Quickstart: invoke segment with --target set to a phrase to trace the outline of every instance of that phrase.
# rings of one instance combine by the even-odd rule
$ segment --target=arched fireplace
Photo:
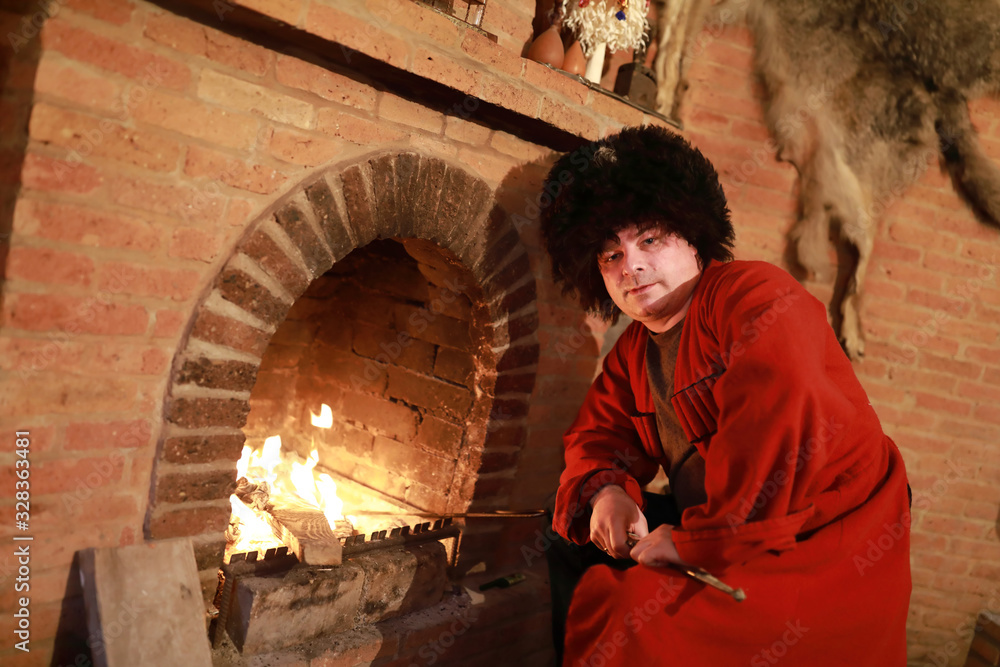
[[[280,434],[303,456],[316,447],[320,465],[409,507],[436,513],[506,508],[537,363],[535,286],[525,250],[487,185],[455,164],[409,151],[377,154],[315,175],[286,194],[248,228],[197,307],[174,359],[145,528],[149,539],[191,536],[203,574],[221,564],[237,462],[245,442],[255,447],[268,435]],[[464,531],[452,574],[488,565],[500,532],[486,525],[478,532]],[[325,403],[331,408],[335,426],[321,433],[302,427]]]

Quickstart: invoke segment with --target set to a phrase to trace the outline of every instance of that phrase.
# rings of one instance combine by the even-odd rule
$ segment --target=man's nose
[[[634,276],[638,272],[645,269],[643,259],[640,253],[634,250],[627,250],[623,250],[623,261],[622,265],[623,269],[623,275],[629,275]]]

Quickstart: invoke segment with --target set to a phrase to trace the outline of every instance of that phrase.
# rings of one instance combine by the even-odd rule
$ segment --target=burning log
[[[342,538],[351,536],[355,533],[349,522],[341,520],[336,521],[336,531],[331,529],[329,520],[325,514],[316,508],[303,504],[284,504],[276,506],[266,499],[266,484],[262,484],[265,495],[258,494],[252,497],[252,492],[237,495],[243,503],[252,509],[256,509],[248,501],[253,502],[261,508],[257,512],[267,523],[275,537],[288,547],[290,553],[294,553],[301,563],[313,565],[339,565],[342,561]]]
[[[348,528],[345,535],[342,529],[338,531],[340,535],[332,530],[326,516],[318,510],[310,508],[283,509],[275,508],[265,516],[276,537],[282,540],[297,557],[300,562],[311,565],[339,565],[342,560],[342,548],[341,537],[350,536],[354,532]]]
[[[245,477],[240,477],[237,483],[237,487],[234,493],[242,502],[258,513],[269,511],[272,506],[270,500],[270,489],[267,482],[252,482]]]

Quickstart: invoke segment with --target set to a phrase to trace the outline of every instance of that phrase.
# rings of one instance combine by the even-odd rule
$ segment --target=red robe
[[[709,570],[748,595],[744,603],[668,569],[637,566],[621,572],[602,565],[588,569],[576,590],[568,616],[565,666],[656,665],[688,667],[766,666],[777,663],[818,667],[829,665],[888,667],[906,664],[905,625],[910,592],[908,491],[902,458],[880,423],[826,319],[826,309],[783,270],[763,262],[709,263],[696,288],[681,333],[672,403],[687,436],[705,459],[707,503],[686,509],[672,536],[681,559]],[[579,545],[589,540],[589,498],[609,481],[621,485],[642,507],[641,489],[664,462],[645,365],[647,328],[635,322],[620,337],[564,439],[566,464],[558,492],[554,528]]]

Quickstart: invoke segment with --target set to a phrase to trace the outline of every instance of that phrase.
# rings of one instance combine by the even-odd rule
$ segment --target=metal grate
[[[487,0],[414,0],[417,2],[431,7],[456,19],[478,28],[482,21]]]

